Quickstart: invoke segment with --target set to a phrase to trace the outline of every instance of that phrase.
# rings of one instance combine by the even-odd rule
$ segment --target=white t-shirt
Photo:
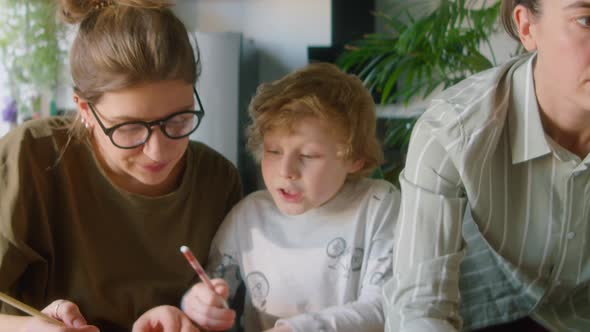
[[[247,332],[258,332],[272,327],[276,324],[288,324],[295,331],[383,331],[384,325],[381,289],[384,282],[391,278],[392,270],[393,231],[399,208],[400,197],[399,190],[390,183],[383,180],[361,179],[354,181],[348,181],[334,198],[322,206],[297,216],[284,215],[275,205],[268,191],[258,191],[243,199],[227,216],[213,241],[208,266],[212,275],[223,278],[229,283],[232,297],[243,280],[247,288],[244,313],[241,323]]]

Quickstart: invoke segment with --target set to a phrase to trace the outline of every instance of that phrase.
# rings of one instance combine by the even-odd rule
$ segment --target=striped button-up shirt
[[[535,55],[529,55],[471,77],[440,94],[417,123],[413,131],[405,169],[400,176],[402,203],[395,236],[394,261],[394,279],[384,288],[388,331],[453,331],[463,328],[467,330],[513,320],[528,315],[552,331],[590,331],[590,251],[588,245],[589,230],[590,156],[583,160],[557,144],[544,132],[535,93],[533,73]]]

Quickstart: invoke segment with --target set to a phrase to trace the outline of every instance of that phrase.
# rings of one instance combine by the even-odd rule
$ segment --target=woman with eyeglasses
[[[430,107],[417,122],[412,134],[405,170],[400,176],[402,200],[395,237],[394,276],[386,287],[387,331],[443,331],[476,330],[492,332],[590,331],[590,0],[502,0],[501,18],[507,32],[529,52],[498,67],[472,76],[435,97]],[[468,211],[472,218],[463,219]]]
[[[179,251],[180,246],[187,245],[201,262],[205,263],[211,240],[225,215],[241,197],[241,185],[236,168],[218,153],[200,143],[190,142],[188,136],[197,130],[205,112],[194,86],[198,76],[199,60],[194,55],[185,27],[171,11],[167,2],[156,0],[124,0],[101,1],[61,0],[58,7],[65,22],[80,25],[70,52],[70,63],[78,114],[71,117],[57,117],[27,122],[0,139],[0,291],[39,309],[46,315],[61,321],[63,325],[56,325],[39,318],[26,317],[6,304],[0,305],[0,331],[131,331],[199,331],[178,308],[183,291],[196,282],[196,276]]]

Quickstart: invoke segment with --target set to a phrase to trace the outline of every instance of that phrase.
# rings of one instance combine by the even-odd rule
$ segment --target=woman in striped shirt
[[[590,183],[590,45],[590,0],[502,0],[503,23],[509,33],[520,42],[529,53],[498,67],[473,76],[437,96],[417,123],[412,136],[405,169],[400,177],[402,201],[394,251],[394,278],[385,288],[388,331],[445,331],[468,330],[510,323],[492,330],[569,331],[590,331],[590,254],[588,238]]]

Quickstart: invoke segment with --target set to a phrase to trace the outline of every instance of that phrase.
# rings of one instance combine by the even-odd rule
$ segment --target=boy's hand
[[[198,328],[194,326],[190,319],[179,309],[172,306],[163,305],[151,309],[146,312],[134,323],[132,331],[135,332],[200,332]]]
[[[186,314],[199,326],[204,329],[212,331],[221,331],[230,329],[233,326],[235,318],[235,312],[224,307],[225,300],[229,295],[229,288],[224,279],[212,279],[211,281],[215,288],[215,293],[202,282],[195,285],[185,294],[182,300],[181,307]]]

